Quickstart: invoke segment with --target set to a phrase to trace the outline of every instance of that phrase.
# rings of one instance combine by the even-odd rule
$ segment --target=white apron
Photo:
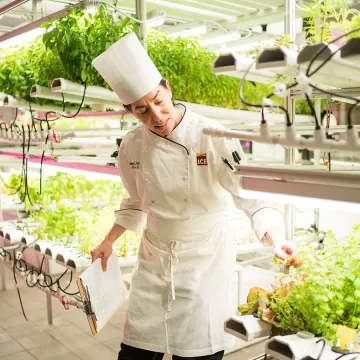
[[[202,129],[209,126],[220,127],[217,123],[192,113],[188,109],[181,122],[166,139],[153,133],[140,124],[124,138],[119,153],[119,169],[122,180],[129,194],[128,198],[122,201],[120,210],[116,214],[116,223],[132,231],[140,231],[145,228],[139,251],[138,262],[133,275],[128,309],[123,338],[125,344],[147,350],[187,357],[206,356],[231,347],[234,338],[224,332],[224,321],[235,312],[236,306],[232,302],[231,280],[234,275],[236,256],[235,241],[223,214],[233,200],[237,207],[244,210],[251,218],[256,235],[261,240],[267,229],[277,223],[283,224],[281,214],[262,202],[245,200],[239,197],[239,184],[231,169],[222,160],[222,156],[232,162],[231,152],[237,150],[242,160],[246,161],[239,142],[208,137],[203,134]]]

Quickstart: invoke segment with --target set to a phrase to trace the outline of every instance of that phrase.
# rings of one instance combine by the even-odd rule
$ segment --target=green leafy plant
[[[307,14],[306,14],[305,18],[307,25],[305,29],[307,33],[307,40],[314,43],[318,43],[324,41],[329,42],[333,39],[331,32],[332,29],[339,29],[345,32],[355,28],[355,25],[359,20],[350,21],[349,19],[352,17],[358,18],[359,16],[357,11],[350,9],[345,0],[315,0],[303,7]],[[359,36],[359,33],[355,34],[352,36]]]
[[[216,54],[200,44],[196,38],[171,38],[162,33],[155,31],[151,31],[148,36],[148,51],[150,56],[159,70],[163,77],[169,80],[171,86],[176,99],[197,103],[224,107],[241,109],[246,107],[241,102],[238,95],[239,91],[240,80],[232,77],[214,75],[212,71],[212,64],[216,57]],[[246,82],[244,92],[250,101],[258,102],[266,94],[270,93],[272,89],[271,87],[261,84]]]
[[[315,243],[303,243],[298,250],[298,256],[302,263],[298,268],[290,268],[290,275],[282,275],[277,284],[260,299],[249,298],[249,305],[239,306],[239,312],[250,313],[258,312],[263,319],[272,323],[276,326],[291,332],[305,330],[319,336],[323,336],[330,340],[336,340],[336,326],[340,324],[356,329],[360,328],[360,225],[356,225],[346,239],[338,240],[330,230],[323,243],[323,248],[317,248],[312,245]]]
[[[5,93],[11,95],[16,95],[27,100],[30,100],[30,89],[33,84],[39,81],[31,64],[32,55],[32,48],[30,47],[24,46],[19,48],[11,49],[0,62],[0,90]],[[47,85],[43,82],[40,82],[39,85]]]
[[[67,14],[56,21],[45,25],[48,31],[43,36],[43,41],[47,49],[53,52],[61,61],[64,70],[63,77],[73,81],[82,83],[106,85],[100,75],[92,65],[92,60],[103,52],[114,43],[128,33],[136,29],[135,25],[129,22],[130,18],[125,18],[119,25],[115,24],[111,11],[104,5],[100,5],[95,15],[83,8],[73,8]]]

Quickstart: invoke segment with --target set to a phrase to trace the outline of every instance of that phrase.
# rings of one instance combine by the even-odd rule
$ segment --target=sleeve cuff
[[[128,230],[135,232],[140,233],[142,232],[145,226],[145,225],[147,214],[141,211],[141,210],[130,209],[122,210],[115,211],[115,221],[114,223],[123,227]]]
[[[273,208],[264,208],[254,213],[251,219],[253,228],[256,235],[258,239],[262,244],[266,246],[270,246],[271,242],[267,239],[265,235],[268,230],[272,228],[280,228],[285,232],[284,220],[282,216],[279,211]]]

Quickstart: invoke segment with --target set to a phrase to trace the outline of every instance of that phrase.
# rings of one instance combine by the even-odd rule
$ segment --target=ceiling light
[[[42,28],[37,28],[32,30],[25,33],[19,35],[8,40],[6,40],[0,43],[0,47],[1,49],[5,49],[12,46],[17,46],[25,44],[29,42],[39,36],[43,35],[46,31],[46,29]]]
[[[313,197],[309,194],[306,196],[304,192],[300,195],[295,195],[283,193],[277,191],[271,192],[273,187],[269,187],[269,183],[275,180],[264,179],[260,179],[265,181],[262,183],[268,187],[261,190],[251,190],[251,186],[248,186],[250,182],[246,182],[247,186],[241,192],[241,197],[247,199],[255,199],[278,203],[306,206],[308,208],[321,208],[360,214],[360,204],[358,203],[349,202]],[[315,190],[315,188],[320,186],[317,184],[298,184],[292,188],[296,194],[299,191],[298,186],[305,185],[311,189]],[[329,186],[322,186],[325,191],[327,190],[332,191]],[[253,179],[244,177],[243,180],[247,179],[252,181]]]
[[[197,27],[176,32],[167,35],[170,37],[186,37],[202,35],[206,33],[207,31],[207,27],[204,25],[202,25]]]
[[[228,34],[224,34],[220,36],[215,37],[202,40],[201,42],[205,45],[209,45],[222,44],[227,42],[232,41],[236,39],[240,39],[241,37],[240,33],[238,31],[234,31]]]
[[[162,26],[164,23],[166,14],[168,14],[164,11],[154,10],[147,12],[147,19],[146,26],[149,28],[153,28]]]

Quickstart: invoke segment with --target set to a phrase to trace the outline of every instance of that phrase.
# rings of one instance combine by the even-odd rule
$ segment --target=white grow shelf
[[[316,53],[325,48],[311,66],[311,72],[319,66],[333,53],[336,52],[329,62],[313,75],[311,77],[316,83],[338,88],[347,88],[360,86],[360,62],[352,62],[342,57],[336,45],[327,45],[327,43],[321,43],[317,44],[309,45],[302,49],[298,56],[297,61],[302,72],[306,72],[306,71],[311,60]]]
[[[276,336],[268,340],[265,345],[265,353],[279,360],[305,360],[309,359],[330,360],[335,360],[341,355],[332,351],[331,346],[327,343],[320,358],[319,356],[323,345],[323,341],[317,342],[320,339],[315,337],[307,338],[303,338],[298,335],[290,335],[286,336]]]
[[[224,328],[225,332],[233,335],[245,341],[251,341],[260,338],[270,336],[271,324],[257,318],[252,315],[247,315],[245,316],[234,316],[230,318],[225,321]]]
[[[56,261],[57,263],[74,271],[80,271],[84,270],[91,264],[91,260],[82,254],[78,253],[76,249],[63,247],[59,248],[59,252],[56,256]]]
[[[297,64],[297,52],[292,51],[288,49],[283,46],[275,47],[267,48],[263,49],[257,57],[256,60],[256,70],[265,69],[276,69],[277,72],[279,68],[285,69],[289,67],[294,68]]]
[[[305,72],[312,58],[320,48],[327,47],[319,57],[313,64],[311,68],[313,71],[324,62],[322,61],[339,48],[335,45],[328,46],[325,42],[320,44],[308,45],[299,53],[293,51],[282,46],[276,47],[266,48],[261,51],[256,60],[256,69],[271,71],[283,77],[288,81],[294,80],[299,72]],[[360,61],[351,61],[341,58],[339,50],[327,64],[320,69],[317,73],[310,77],[314,82],[323,86],[335,88],[347,88],[360,86]]]
[[[357,38],[353,38],[351,39],[342,47],[340,56],[344,59],[349,61],[355,64],[359,64],[360,62],[360,39],[359,37]]]
[[[231,53],[220,54],[216,59],[213,64],[213,74],[224,75],[238,78],[242,78],[249,67],[254,61],[253,59],[248,57],[242,56],[234,52],[229,52]],[[266,84],[270,82],[278,75],[274,72],[266,70],[259,70],[254,67],[250,70],[246,79],[257,82]]]

